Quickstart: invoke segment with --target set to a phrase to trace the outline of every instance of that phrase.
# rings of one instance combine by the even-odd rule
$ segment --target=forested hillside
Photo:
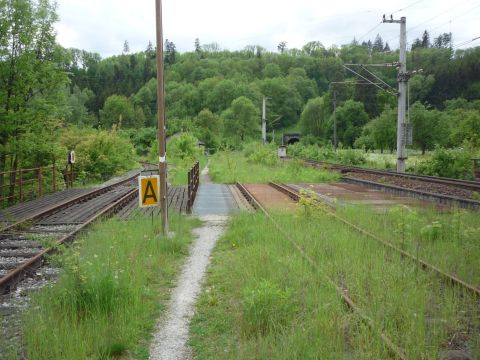
[[[192,39],[192,52],[176,52],[174,41],[165,40],[167,132],[171,135],[180,131],[190,131],[213,151],[222,146],[240,146],[243,141],[259,136],[262,96],[267,98],[268,130],[300,129],[306,142],[329,146],[332,142],[333,126],[332,116],[334,92],[337,102],[338,139],[342,147],[393,151],[396,145],[396,96],[362,81],[355,75],[345,69],[344,64],[392,64],[398,61],[398,52],[378,36],[372,41],[356,42],[325,48],[320,40],[307,43],[300,49],[289,48],[285,42],[278,43],[278,51],[270,52],[256,44],[240,50],[222,50],[218,44],[202,44],[199,39]],[[125,158],[134,159],[136,155],[147,155],[155,138],[156,112],[155,48],[149,43],[143,52],[130,53],[127,40],[119,55],[103,59],[97,54],[77,49],[63,49],[56,41],[53,25],[57,20],[55,7],[49,0],[41,1],[1,2],[0,63],[0,171],[57,162],[63,163],[66,149],[78,149],[83,171],[100,173],[109,160],[116,164],[108,173],[121,169]],[[413,127],[413,147],[425,152],[437,146],[479,148],[480,141],[480,47],[463,50],[455,49],[451,34],[429,34],[427,29],[422,38],[415,41],[408,52],[407,67],[411,73],[409,119]],[[378,75],[389,86],[396,88],[396,66],[355,67],[362,77],[376,81],[371,73]]]
[[[333,90],[337,92],[339,138],[344,146],[393,149],[395,145],[395,117],[396,97],[372,85],[358,84],[332,84],[332,82],[355,82],[355,75],[344,69],[343,64],[388,64],[398,62],[398,51],[392,51],[378,35],[374,42],[352,43],[326,49],[320,41],[307,43],[302,49],[287,49],[284,43],[279,44],[277,53],[268,52],[260,46],[249,46],[240,51],[220,50],[217,44],[201,45],[198,39],[192,45],[193,51],[181,54],[175,51],[175,45],[167,39],[165,46],[167,116],[171,132],[196,125],[204,130],[202,135],[207,140],[224,135],[240,138],[258,132],[258,118],[263,94],[267,97],[267,109],[270,130],[300,125],[305,135],[310,134],[327,143],[332,139]],[[454,146],[461,144],[465,138],[478,143],[475,127],[478,117],[480,90],[480,48],[453,51],[447,34],[439,35],[431,44],[426,30],[423,39],[417,39],[408,55],[408,66],[412,73],[410,84],[411,121],[414,127],[414,144],[422,150],[432,149],[435,144]],[[156,99],[155,64],[155,51],[150,44],[144,52],[129,55],[127,42],[122,55],[101,60],[100,56],[73,49],[67,50],[71,61],[66,65],[71,77],[69,100],[80,108],[67,117],[67,122],[109,128],[121,120],[122,127],[155,126]],[[396,68],[384,66],[357,70],[361,75],[374,80],[367,70],[372,71],[392,87],[396,87]],[[235,113],[251,108],[259,109],[251,111],[252,122],[245,118],[238,123]],[[236,110],[232,108],[232,102],[237,99]]]

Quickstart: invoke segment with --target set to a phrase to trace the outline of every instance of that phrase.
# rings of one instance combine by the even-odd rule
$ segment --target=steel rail
[[[480,299],[480,289],[464,281],[453,275],[447,273],[432,264],[417,257],[372,233],[356,225],[341,217],[334,212],[319,206],[319,208],[337,220],[352,228],[358,232],[380,243],[384,246],[397,252],[403,257],[405,257],[411,260],[423,269],[431,271],[447,282],[451,284],[459,286],[467,290]],[[270,185],[279,191],[289,196],[296,201],[300,200],[300,195],[296,190],[292,189],[284,184],[280,184],[271,182]],[[331,203],[325,203],[331,208],[336,208]],[[319,199],[316,200],[320,203]]]
[[[369,327],[371,331],[376,332],[377,334],[385,344],[392,355],[402,360],[406,360],[407,357],[404,351],[398,346],[385,334],[375,325],[374,321],[362,312],[362,311],[346,293],[348,289],[343,289],[336,284],[317,264],[292,238],[272,217],[268,212],[252,194],[245,187],[245,186],[237,182],[236,185],[247,200],[256,209],[261,211],[272,223],[275,227],[294,247],[309,264],[322,275],[323,278],[334,288],[337,293],[351,310],[360,317],[365,324]]]
[[[42,217],[50,215],[59,211],[66,207],[70,206],[76,203],[85,201],[109,191],[114,188],[118,186],[129,182],[135,179],[139,174],[139,172],[127,178],[117,182],[104,187],[96,188],[88,192],[60,202],[46,208],[41,209],[37,212],[12,224],[0,228],[0,233],[13,230],[13,229],[17,228],[23,224],[34,221]]]
[[[466,189],[476,191],[480,191],[480,182],[467,180],[448,178],[425,175],[406,173],[399,173],[392,171],[377,169],[371,169],[348,165],[344,165],[331,163],[323,161],[311,160],[305,160],[305,164],[306,163],[310,165],[325,165],[330,167],[348,171],[369,173],[383,175],[393,176],[397,177],[408,178],[414,180],[424,181],[453,186],[460,187],[463,189]]]
[[[120,198],[91,217],[85,222],[74,230],[55,242],[54,246],[48,248],[41,251],[31,258],[6,274],[6,275],[0,278],[0,294],[8,293],[24,276],[42,265],[46,255],[51,254],[57,250],[60,245],[70,243],[83,230],[101,217],[108,216],[114,213],[126,204],[134,199],[138,194],[138,190],[134,188]]]

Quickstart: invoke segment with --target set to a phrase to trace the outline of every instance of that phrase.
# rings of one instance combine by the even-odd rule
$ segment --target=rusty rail
[[[367,230],[360,227],[339,216],[333,211],[321,207],[320,209],[335,219],[367,237],[376,241],[385,247],[390,249],[400,254],[404,258],[406,258],[412,261],[423,270],[427,270],[432,272],[448,283],[458,286],[467,290],[475,296],[480,298],[480,289],[466,282],[451,274],[445,272],[434,265],[424,260],[420,259],[416,256],[396,246],[390,242],[383,239]],[[299,193],[286,185],[271,182],[270,185],[279,191],[287,195],[296,201],[299,201],[300,197]],[[327,204],[330,208],[334,208],[331,204]]]
[[[54,246],[48,248],[41,251],[18,267],[11,271],[3,277],[0,278],[0,294],[4,294],[10,292],[23,277],[42,265],[47,255],[54,253],[60,245],[71,243],[78,234],[97,220],[101,218],[110,216],[118,211],[122,207],[133,200],[138,194],[138,190],[134,188],[112,204],[104,208],[84,223],[71,232],[55,242]]]
[[[199,166],[199,161],[196,161],[188,172],[188,192],[187,209],[187,213],[191,214],[192,209],[195,199],[196,195],[199,185],[199,177],[200,173]]]
[[[256,209],[261,211],[271,221],[274,226],[290,243],[313,268],[319,272],[329,285],[333,287],[337,293],[348,307],[369,327],[371,331],[376,333],[380,338],[388,349],[388,350],[393,357],[403,360],[407,359],[405,352],[390,339],[374,322],[371,318],[364,314],[362,310],[358,307],[348,295],[346,290],[337,285],[334,280],[330,278],[306,252],[302,248],[271,216],[268,212],[252,194],[241,184],[237,182],[236,185],[242,193],[252,205]]]

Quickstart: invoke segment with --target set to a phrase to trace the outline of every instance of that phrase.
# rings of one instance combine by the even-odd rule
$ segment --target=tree
[[[283,127],[291,125],[297,122],[303,105],[302,98],[296,89],[291,87],[287,80],[283,78],[274,78],[270,79],[265,79],[259,82],[258,83],[261,94],[263,94],[271,99],[267,103],[267,110],[269,114],[274,114],[282,117],[279,125]]]
[[[208,109],[204,109],[197,114],[199,115],[195,118],[195,122],[199,128],[208,130],[216,135],[220,135],[223,130],[223,125],[221,121],[220,117],[213,113]]]
[[[233,101],[229,109],[228,109],[222,114],[225,124],[225,130],[227,135],[233,137],[236,142],[243,141],[248,137],[252,136],[258,133],[259,129],[259,112],[257,108],[250,99],[242,96]]]
[[[429,48],[430,46],[430,36],[426,29],[422,36],[421,46],[424,48]]]
[[[88,110],[85,105],[94,95],[92,91],[88,88],[81,90],[78,86],[74,86],[71,93],[69,87],[66,87],[66,96],[67,98],[65,119],[68,123],[72,124],[81,125],[93,125],[93,120],[91,114],[88,113]]]
[[[319,41],[312,41],[305,44],[302,48],[302,50],[306,55],[318,57],[320,56],[324,56],[326,52],[326,50],[323,44]]]
[[[390,52],[391,50],[389,45],[387,41],[385,44],[384,50],[383,48],[383,52]]]
[[[355,141],[361,134],[362,128],[367,122],[369,118],[367,113],[365,112],[363,103],[351,100],[347,100],[342,106],[338,107],[336,112],[337,126],[337,136],[342,142],[344,146],[352,147]]]
[[[126,40],[125,40],[123,45],[123,49],[122,54],[124,54],[124,55],[129,53],[130,52],[129,45],[128,41]]]
[[[396,146],[396,136],[397,114],[397,109],[388,107],[380,114],[380,116],[372,120],[369,124],[371,131],[371,136],[376,148],[381,150],[381,153],[383,153],[384,149],[389,149],[392,153]]]
[[[317,97],[308,101],[301,115],[300,120],[300,125],[303,135],[312,135],[320,138],[325,139],[331,126],[329,119],[328,108],[328,104],[326,104],[323,97]]]
[[[410,118],[413,128],[413,143],[420,148],[423,155],[426,150],[432,150],[437,144],[442,145],[447,140],[448,136],[446,125],[440,112],[433,110],[428,110],[425,106],[418,102],[417,102],[410,108]]]
[[[378,33],[375,39],[372,47],[372,51],[375,52],[382,52],[384,48],[383,40],[379,34]]]
[[[417,101],[424,102],[427,98],[430,92],[435,81],[433,75],[429,75],[425,76],[420,74],[415,74],[409,81],[410,100],[413,104]]]
[[[444,33],[435,38],[434,41],[433,46],[437,48],[447,48],[452,47],[452,34],[450,33]]]
[[[200,54],[202,51],[199,38],[196,38],[194,44],[195,52],[198,54]]]
[[[114,95],[108,97],[102,110],[100,110],[100,116],[102,127],[105,129],[110,129],[114,124],[118,128],[134,128],[142,126],[141,119],[137,119],[134,108],[129,99],[124,96]]]
[[[459,120],[455,121],[458,125],[453,129],[452,136],[453,143],[457,145],[461,145],[465,140],[469,142],[472,147],[476,148],[480,148],[480,115],[479,111],[471,110],[457,112],[459,113],[456,114],[461,116]]]
[[[206,101],[206,107],[214,112],[218,112],[226,110],[231,104],[233,100],[237,98],[242,95],[247,95],[243,93],[243,89],[235,81],[228,79],[230,80],[222,80],[218,82],[207,96]]]
[[[169,65],[173,65],[175,63],[176,59],[176,48],[175,44],[167,39],[165,41],[165,63]]]
[[[281,70],[279,66],[277,64],[273,63],[270,63],[266,65],[263,71],[263,74],[264,78],[273,78],[281,76]]]
[[[63,101],[64,85],[68,80],[65,72],[60,65],[65,58],[66,53],[56,44],[53,24],[57,21],[56,4],[47,0],[2,0],[0,4],[0,166],[0,172],[5,171],[8,160],[11,171],[17,169],[26,150],[31,150],[35,155],[36,166],[50,162],[55,155],[53,146],[48,146],[57,135],[57,130],[61,124],[59,119],[63,111],[60,107]],[[15,184],[15,173],[11,173],[11,183]],[[3,189],[3,176],[0,176],[0,189]],[[33,139],[34,143],[25,144],[28,139]],[[11,195],[14,190],[14,184],[9,190]]]
[[[284,41],[283,41],[279,43],[277,47],[278,51],[282,54],[284,53],[287,47],[287,43]]]

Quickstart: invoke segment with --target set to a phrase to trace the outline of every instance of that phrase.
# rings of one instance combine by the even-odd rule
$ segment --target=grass
[[[176,186],[183,185],[188,185],[188,172],[196,160],[190,160],[170,159],[168,166],[168,180],[171,184]],[[200,170],[204,168],[207,162],[207,157],[204,155],[200,155],[197,159],[200,163]]]
[[[387,151],[383,153],[383,154],[377,151],[373,152],[364,153],[366,157],[367,161],[367,167],[371,168],[386,169],[396,169],[397,156],[395,152],[391,153]],[[406,167],[412,171],[416,173],[417,166],[422,162],[429,159],[431,157],[431,153],[427,153],[424,155],[417,151],[408,151],[408,157],[406,161]]]
[[[455,209],[447,211],[440,211],[430,208],[415,208],[399,205],[382,213],[376,212],[366,207],[354,206],[338,207],[337,214],[366,229],[378,235],[383,239],[390,242],[414,255],[435,265],[444,271],[450,273],[475,286],[480,288],[480,272],[478,268],[478,260],[480,256],[480,245],[478,241],[480,237],[480,227],[478,221],[479,217],[478,213],[459,209]]]
[[[358,317],[347,309],[319,272],[307,263],[286,239],[260,214],[241,214],[233,220],[230,228],[215,250],[205,290],[199,300],[198,310],[191,326],[191,343],[197,359],[335,359],[344,358],[377,359],[391,358],[379,337],[365,326]],[[313,211],[304,212],[300,209],[296,214],[274,213],[277,222],[291,233],[294,239],[323,271],[348,293],[368,317],[413,359],[439,359],[450,349],[468,348],[473,359],[480,356],[480,323],[477,304],[468,294],[444,285],[435,275],[419,270],[416,266],[385,250],[380,246],[342,226],[321,212]]]
[[[24,320],[24,335],[27,359],[100,359],[126,357],[148,359],[148,340],[151,332],[173,285],[179,265],[192,239],[191,229],[199,223],[195,219],[177,216],[171,216],[170,229],[176,233],[173,238],[165,239],[158,235],[160,224],[141,214],[126,222],[113,219],[97,225],[71,248],[66,249],[54,259],[64,270],[55,286],[45,288],[35,295]]]
[[[213,181],[219,183],[233,183],[237,182],[254,183],[267,183],[270,181],[285,182],[289,183],[294,182],[330,182],[339,180],[339,175],[331,172],[305,167],[298,161],[272,161],[268,164],[250,161],[247,156],[240,152],[224,151],[212,155],[209,167],[209,174]]]

